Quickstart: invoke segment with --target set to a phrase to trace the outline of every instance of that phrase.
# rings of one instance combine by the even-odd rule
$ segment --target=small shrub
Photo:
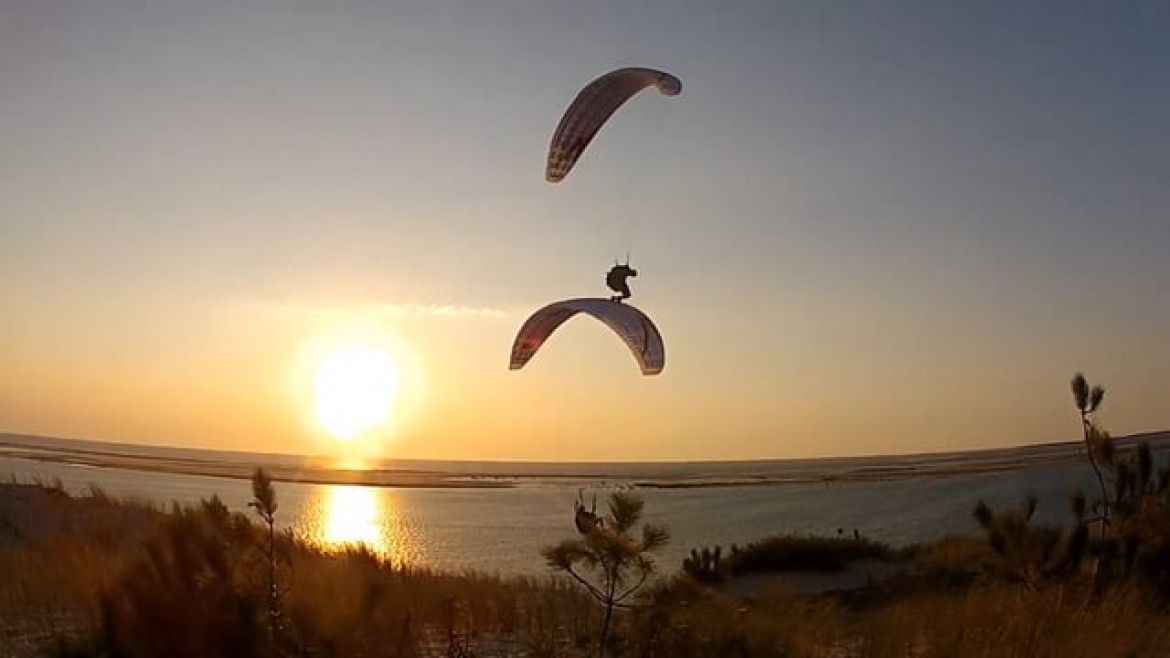
[[[818,537],[812,536],[778,535],[751,543],[743,547],[734,546],[724,561],[730,573],[737,575],[760,572],[807,571],[834,572],[846,568],[851,562],[864,559],[888,559],[895,555],[889,545],[861,536]]]

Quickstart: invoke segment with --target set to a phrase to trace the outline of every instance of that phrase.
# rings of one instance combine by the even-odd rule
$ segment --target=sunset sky
[[[386,456],[441,459],[616,460],[776,458],[952,450],[1071,439],[1078,430],[1067,381],[1078,369],[1110,388],[1103,422],[1117,434],[1170,427],[1170,2],[902,2],[454,0],[337,1],[7,0],[0,16],[0,430],[151,444],[299,453],[337,450],[313,418],[312,377],[320,360],[342,345],[374,345],[398,365],[399,393],[390,425],[361,440]],[[520,372],[506,369],[513,335],[528,314],[554,299],[607,295],[603,274],[629,247],[637,270],[631,302],[654,318],[666,340],[667,366],[659,377],[642,377],[618,338],[588,317],[571,320]],[[549,136],[578,89],[600,73],[626,65],[661,67],[683,80],[680,97],[641,93],[615,115],[564,183],[550,186],[542,177]]]

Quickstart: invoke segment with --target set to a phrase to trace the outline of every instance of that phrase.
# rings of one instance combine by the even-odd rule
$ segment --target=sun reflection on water
[[[309,519],[307,525],[314,540],[326,548],[339,548],[360,544],[397,564],[416,564],[420,558],[420,548],[412,538],[413,533],[400,517],[391,491],[379,488],[348,485],[329,485],[321,487],[316,504],[312,506],[315,518]]]

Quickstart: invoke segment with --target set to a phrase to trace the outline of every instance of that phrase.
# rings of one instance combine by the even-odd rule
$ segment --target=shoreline
[[[1083,458],[1078,444],[1067,444],[1066,451],[1034,453],[1034,447],[1022,447],[1020,453],[982,459],[979,451],[970,451],[971,463],[957,463],[954,456],[933,463],[907,464],[876,464],[811,473],[741,474],[680,474],[655,477],[635,472],[621,473],[588,472],[576,473],[534,471],[529,473],[512,470],[488,473],[471,470],[444,470],[375,468],[366,470],[332,468],[311,463],[295,465],[251,461],[231,463],[209,459],[159,457],[123,454],[107,451],[20,445],[0,437],[0,458],[83,468],[97,468],[138,472],[247,480],[255,469],[262,466],[276,481],[299,484],[364,486],[386,488],[483,489],[512,489],[531,484],[561,486],[602,486],[620,488],[667,490],[824,485],[902,481],[1000,474],[1075,461]],[[1122,442],[1148,440],[1154,453],[1170,452],[1170,433],[1163,432],[1116,438]]]
[[[395,488],[490,489],[515,488],[515,483],[460,480],[461,476],[411,472],[328,470],[327,474],[310,472],[324,469],[311,469],[306,473],[299,473],[288,467],[263,465],[277,483],[364,486]],[[261,465],[201,464],[197,466],[178,464],[166,460],[126,459],[120,456],[115,459],[101,460],[62,454],[18,452],[0,448],[0,458],[83,468],[218,478],[237,480],[250,480],[253,470]]]

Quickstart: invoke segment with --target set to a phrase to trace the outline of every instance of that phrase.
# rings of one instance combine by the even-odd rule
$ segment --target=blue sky
[[[271,308],[438,305],[495,310],[485,317],[378,320],[411,343],[428,373],[429,411],[397,441],[403,456],[530,458],[775,457],[950,449],[1070,438],[1067,378],[1079,368],[1112,388],[1108,420],[1120,431],[1166,427],[1170,195],[1163,179],[1170,168],[1170,6],[1155,2],[642,2],[472,1],[224,3],[30,0],[6,3],[0,18],[0,312],[8,319],[0,334],[16,365],[0,384],[0,407],[15,430],[266,450],[298,431],[270,401],[261,420],[245,419],[248,399],[273,381],[308,328]],[[629,247],[638,271],[632,302],[656,318],[667,340],[668,368],[660,380],[641,380],[613,337],[585,323],[569,325],[522,374],[503,370],[511,335],[527,313],[556,298],[606,294],[601,275]],[[626,65],[660,66],[683,79],[682,96],[639,95],[616,115],[562,185],[543,182],[543,158],[555,122],[579,87],[606,70]],[[58,391],[87,396],[79,370],[124,392],[107,400],[75,404]],[[485,448],[437,418],[463,414],[467,424],[510,439]],[[157,394],[162,369],[191,410],[170,415]],[[228,397],[247,432],[202,424]],[[529,423],[510,410],[540,406],[547,419]],[[632,446],[616,437],[633,423],[643,438]]]

